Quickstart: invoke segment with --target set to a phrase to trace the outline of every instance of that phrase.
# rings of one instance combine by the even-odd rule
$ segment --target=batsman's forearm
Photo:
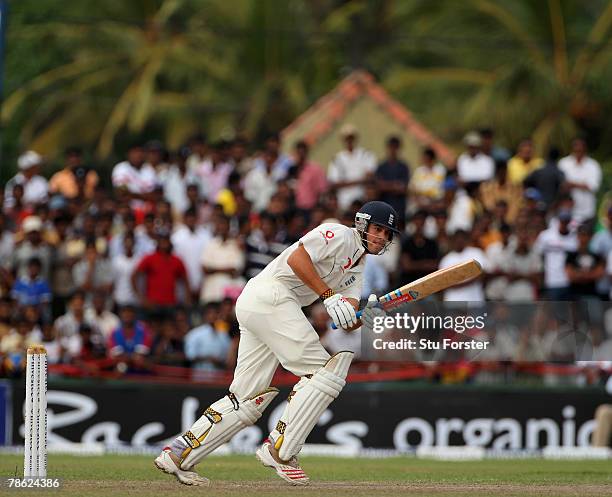
[[[305,248],[301,244],[289,257],[287,260],[288,265],[303,283],[311,289],[318,295],[320,295],[326,291],[329,287],[321,278],[317,272],[309,255]]]

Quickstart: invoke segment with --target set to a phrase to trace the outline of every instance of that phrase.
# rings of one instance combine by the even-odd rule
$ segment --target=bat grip
[[[361,310],[356,312],[356,316],[359,320],[361,318],[363,311],[362,312]],[[338,328],[334,322],[332,322],[332,326],[331,324],[332,329],[338,329]]]

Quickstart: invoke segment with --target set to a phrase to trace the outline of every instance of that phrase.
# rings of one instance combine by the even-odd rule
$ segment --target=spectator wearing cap
[[[494,177],[495,171],[495,164],[492,158],[482,153],[480,149],[482,142],[480,135],[476,132],[472,131],[465,135],[463,142],[466,147],[466,151],[459,156],[457,160],[457,172],[458,178],[463,184],[472,183],[479,183],[490,180]]]
[[[527,176],[533,171],[543,166],[544,162],[543,159],[534,155],[534,149],[532,139],[525,139],[519,144],[516,155],[508,162],[508,182],[515,185],[520,185]]]
[[[129,147],[126,160],[115,165],[112,172],[112,183],[114,188],[123,192],[127,192],[128,196],[133,200],[132,204],[133,208],[143,208],[142,200],[148,200],[157,183],[156,170],[150,165],[145,163],[145,149],[140,145],[136,144]]]
[[[539,234],[533,248],[542,256],[544,267],[544,284],[545,296],[550,300],[567,300],[571,297],[570,290],[570,280],[565,270],[567,254],[576,251],[578,247],[577,235],[569,228],[573,217],[570,210],[562,210],[557,214],[557,223],[551,223],[550,227]]]
[[[195,184],[199,186],[199,182],[196,174],[187,168],[187,160],[191,153],[189,147],[181,147],[174,156],[173,162],[165,172],[158,174],[158,179],[164,187],[164,196],[171,204],[175,218],[179,218],[189,207],[189,200],[187,196],[187,184]]]
[[[53,256],[53,251],[50,245],[43,240],[42,233],[42,222],[38,216],[29,216],[24,221],[22,227],[24,232],[25,238],[22,242],[18,244],[12,254],[11,263],[11,267],[17,278],[23,278],[27,276],[28,272],[28,264],[29,260],[35,257],[41,261],[41,275],[46,281],[50,280],[51,267]]]
[[[387,141],[387,155],[384,161],[380,163],[375,172],[376,185],[378,190],[378,200],[384,201],[393,207],[399,215],[400,223],[402,227],[405,219],[407,206],[408,186],[410,179],[409,165],[399,157],[402,144],[400,139],[396,136],[390,136]]]
[[[602,175],[600,164],[595,160],[587,155],[587,145],[585,140],[581,138],[575,138],[572,143],[572,153],[559,161],[559,169],[564,173],[567,187],[570,188],[571,194],[574,201],[573,216],[579,223],[594,218],[596,210],[596,195],[601,185]]]
[[[218,302],[227,297],[237,297],[245,282],[242,275],[245,265],[245,253],[244,248],[238,239],[230,233],[230,223],[228,218],[220,215],[216,219],[213,239],[207,244],[201,255],[201,265],[205,275],[200,295],[200,301],[204,303]]]
[[[143,257],[134,270],[131,276],[131,284],[141,303],[144,308],[151,310],[155,307],[163,309],[178,304],[178,298],[176,290],[179,283],[184,284],[184,304],[189,305],[191,302],[187,272],[181,259],[172,253],[173,248],[170,238],[170,231],[160,229],[157,233],[157,246],[154,252]],[[139,289],[138,280],[140,276],[144,276],[144,293]]]
[[[193,208],[188,208],[183,215],[183,223],[173,234],[171,239],[175,254],[181,259],[185,266],[187,273],[192,300],[196,303],[202,285],[203,277],[203,273],[201,267],[201,255],[205,248],[212,238],[212,234],[209,229],[197,223],[197,211]]]
[[[529,213],[533,213],[537,210],[546,210],[546,206],[543,202],[543,197],[540,191],[532,187],[530,187],[525,189],[523,193],[523,197],[525,201],[525,207]]]
[[[288,175],[293,179],[293,189],[295,193],[295,197],[296,207],[304,211],[310,211],[317,203],[319,199],[328,189],[328,183],[325,173],[319,164],[308,159],[309,150],[309,146],[306,141],[300,140],[295,144],[294,149],[293,165]]]
[[[9,209],[15,206],[13,190],[16,184],[22,185],[23,189],[23,205],[32,207],[47,200],[48,196],[48,181],[38,173],[43,161],[43,157],[34,151],[30,150],[21,155],[18,159],[18,166],[19,172],[7,182],[5,189],[4,208]]]
[[[565,176],[558,166],[558,162],[560,155],[559,150],[555,148],[550,148],[545,165],[533,171],[524,179],[523,184],[525,188],[534,188],[540,192],[544,203],[547,209],[553,206],[558,197],[560,191],[565,180]]]
[[[433,202],[442,198],[444,193],[443,186],[447,171],[446,167],[437,160],[437,156],[435,152],[432,148],[428,147],[423,150],[421,164],[414,172],[410,181],[409,189],[412,194],[412,198],[418,208],[426,208]]]
[[[27,267],[27,275],[17,279],[11,291],[11,296],[20,306],[24,307],[29,305],[38,306],[42,314],[48,316],[49,306],[52,296],[51,290],[47,281],[41,275],[41,260],[33,256],[28,262]]]
[[[592,298],[598,298],[596,283],[605,273],[606,260],[589,249],[589,245],[592,237],[592,229],[590,224],[586,223],[579,226],[577,232],[578,245],[576,251],[568,252],[565,264],[565,271],[570,283],[570,290],[572,299],[576,300]]]
[[[64,157],[64,168],[53,175],[50,180],[49,185],[49,191],[51,195],[60,195],[68,199],[72,199],[79,198],[88,200],[93,198],[94,192],[99,180],[98,174],[92,169],[87,168],[83,163],[82,150],[77,147],[70,147],[65,150]]]
[[[223,160],[223,151],[226,146],[225,142],[220,141],[213,144],[210,150],[210,155],[199,167],[195,172],[197,175],[200,183],[201,195],[214,205],[221,190],[226,188],[229,177],[233,170],[233,165]]]
[[[364,185],[373,178],[376,168],[376,158],[373,153],[358,145],[358,132],[354,125],[347,123],[340,128],[340,136],[344,145],[344,149],[338,152],[333,158],[328,168],[328,178],[331,189],[337,193],[338,203],[341,210],[347,210],[353,201],[363,199],[365,193]]]

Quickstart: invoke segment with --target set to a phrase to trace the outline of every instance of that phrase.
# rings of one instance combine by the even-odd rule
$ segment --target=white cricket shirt
[[[358,265],[354,265],[365,251],[359,234],[356,229],[334,223],[325,223],[310,231],[297,242],[286,249],[277,257],[260,273],[254,279],[255,281],[272,278],[278,280],[292,292],[302,307],[312,304],[319,296],[308,287],[302,281],[287,264],[288,257],[302,244],[308,253],[318,274],[329,287],[336,293],[340,293],[344,296],[360,300],[364,265],[362,260]]]

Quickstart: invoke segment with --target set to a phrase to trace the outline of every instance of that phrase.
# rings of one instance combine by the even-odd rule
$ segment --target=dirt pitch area
[[[14,491],[0,490],[0,495],[49,495],[98,497],[204,495],[227,497],[284,497],[289,495],[315,497],[408,496],[461,497],[534,496],[566,497],[612,496],[612,463],[607,461],[494,460],[457,462],[430,461],[406,457],[385,459],[303,458],[303,466],[313,480],[309,487],[290,487],[250,456],[211,457],[198,470],[213,481],[210,487],[185,487],[153,467],[151,457],[137,456],[110,456],[82,457],[51,455],[49,459],[49,476],[63,478],[63,489],[51,491]],[[22,457],[2,455],[0,459],[0,476],[11,476],[22,473]]]

